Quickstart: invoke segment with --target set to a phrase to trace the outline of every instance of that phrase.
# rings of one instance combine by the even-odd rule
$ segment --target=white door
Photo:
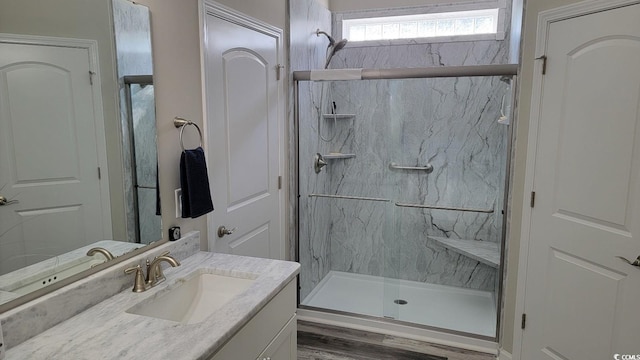
[[[279,124],[284,115],[283,108],[282,81],[278,79],[281,35],[265,29],[259,31],[254,27],[238,21],[231,22],[209,12],[206,17],[206,41],[205,58],[207,115],[208,161],[214,210],[208,218],[209,247],[211,251],[267,258],[284,258],[284,241],[281,228],[282,214],[282,195],[278,185],[281,166],[281,140]],[[234,231],[230,234],[219,236],[218,229],[223,226]]]
[[[23,43],[0,42],[0,195],[18,202],[0,206],[0,275],[103,239],[104,234],[110,234],[110,223],[103,223],[96,130],[94,92],[90,80],[90,58],[88,49]]]
[[[548,62],[542,84],[533,183],[535,204],[531,212],[524,310],[527,315],[523,334],[522,359],[541,360],[549,359],[592,360],[614,359],[615,354],[640,354],[640,268],[628,264],[615,256],[623,256],[634,261],[640,252],[640,4],[551,22],[547,30],[545,54]]]

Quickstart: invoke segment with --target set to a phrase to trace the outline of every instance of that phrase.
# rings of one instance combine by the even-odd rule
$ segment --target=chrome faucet
[[[89,250],[86,255],[88,256],[92,256],[96,254],[96,253],[100,253],[106,257],[107,261],[113,260],[115,257],[110,251],[104,248],[100,247],[94,247]]]
[[[147,274],[146,283],[149,288],[154,286],[160,283],[166,279],[163,273],[161,265],[162,262],[167,262],[173,267],[180,266],[180,262],[170,256],[168,251],[155,258],[152,262],[147,259]]]
[[[146,261],[147,273],[146,280],[143,274],[143,271],[140,265],[123,270],[126,274],[135,273],[135,282],[132,292],[143,292],[160,283],[166,279],[163,273],[161,265],[162,262],[167,262],[173,267],[180,266],[180,262],[173,257],[169,256],[169,252],[165,252],[151,261],[147,259]]]

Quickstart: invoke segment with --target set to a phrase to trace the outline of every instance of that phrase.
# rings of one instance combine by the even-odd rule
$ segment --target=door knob
[[[620,256],[615,256],[618,258],[624,261],[630,265],[638,267],[640,267],[640,257],[639,255],[635,261],[633,261],[633,262],[624,257]]]
[[[14,204],[20,202],[17,200],[9,200],[5,197],[0,195],[0,206],[9,205]]]
[[[223,237],[226,235],[231,235],[237,228],[234,227],[233,229],[228,229],[224,226],[220,226],[217,231],[218,237],[222,238]]]

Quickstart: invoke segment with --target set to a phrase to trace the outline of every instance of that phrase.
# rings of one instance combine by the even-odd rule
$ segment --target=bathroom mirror
[[[112,263],[117,257],[162,239],[157,172],[156,128],[151,49],[150,16],[147,8],[126,0],[0,0],[0,311],[79,278],[82,273],[89,274]],[[103,250],[88,252],[95,247]]]

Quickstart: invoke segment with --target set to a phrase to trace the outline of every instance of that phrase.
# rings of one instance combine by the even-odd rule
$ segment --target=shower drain
[[[393,301],[396,304],[401,305],[405,305],[409,303],[406,300],[402,299],[397,299]]]

